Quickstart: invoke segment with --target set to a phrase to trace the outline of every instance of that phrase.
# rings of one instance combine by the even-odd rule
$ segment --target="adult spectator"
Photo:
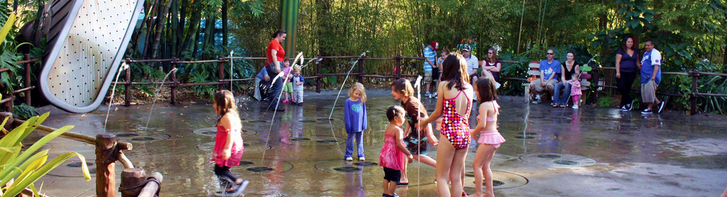
[[[554,90],[554,96],[553,94],[554,101],[553,108],[558,107],[564,108],[567,107],[568,99],[571,94],[571,84],[567,82],[571,80],[573,73],[580,74],[579,67],[576,63],[574,59],[574,54],[571,50],[567,54],[567,59],[564,65],[561,65],[561,73],[560,77],[561,81],[556,84]]]
[[[493,48],[489,48],[488,51],[487,57],[483,59],[482,64],[482,71],[481,76],[488,77],[494,80],[495,85],[495,89],[500,87],[500,80],[499,73],[501,69],[501,62],[500,62],[498,57],[497,56],[497,51]]]
[[[558,75],[561,71],[561,63],[554,59],[554,50],[548,48],[547,53],[547,59],[540,62],[540,66],[539,68],[540,74],[540,78],[531,82],[530,87],[531,97],[534,97],[533,103],[538,104],[542,102],[542,94],[547,92],[550,95],[554,95],[554,87],[558,79]]]
[[[259,101],[261,101],[265,95],[266,97],[267,95],[267,90],[269,89],[270,81],[270,77],[267,73],[267,69],[263,68],[262,68],[258,74],[256,75],[255,82],[254,98]],[[267,88],[262,88],[265,87]]]
[[[266,68],[269,76],[275,78],[282,70],[282,65],[285,58],[285,52],[281,44],[285,40],[287,36],[286,31],[281,29],[272,34],[273,40],[271,40],[268,46],[266,51],[267,59],[267,63]],[[278,98],[282,90],[283,84],[283,78],[279,78],[272,82],[272,86],[270,91],[269,100],[271,101],[268,107],[268,110],[273,110],[284,111],[284,109],[277,106],[279,102]]]
[[[478,79],[478,70],[479,64],[478,66],[479,61],[477,57],[471,54],[471,48],[469,45],[465,44],[461,49],[463,54],[461,55],[464,57],[467,64],[467,72],[469,76],[470,81],[477,81]]]
[[[617,52],[615,64],[616,68],[616,76],[617,80],[618,90],[622,96],[621,99],[620,107],[622,111],[628,111],[632,110],[633,106],[633,99],[631,96],[631,88],[635,80],[635,78],[640,67],[639,54],[638,50],[634,43],[634,40],[632,36],[626,36],[623,41],[622,46]]]
[[[653,113],[654,109],[653,110],[654,104],[658,105],[657,113],[661,112],[666,102],[659,101],[656,95],[656,90],[660,82],[661,78],[661,71],[660,66],[662,62],[662,57],[659,51],[655,47],[655,43],[651,40],[647,40],[645,43],[645,53],[641,62],[641,66],[642,65],[640,74],[641,80],[641,95],[643,103],[648,103],[648,108],[641,112],[644,114],[649,114]]]
[[[438,48],[438,44],[436,41],[432,41],[429,46],[425,47],[424,52],[425,61],[424,64],[424,79],[423,83],[427,84],[426,85],[425,93],[424,97],[431,97],[430,90],[429,92],[433,79],[433,68],[436,67],[436,56],[437,56],[436,52],[440,50]]]

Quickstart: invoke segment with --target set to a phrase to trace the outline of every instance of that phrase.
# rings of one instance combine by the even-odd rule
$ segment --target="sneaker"
[[[365,161],[366,160],[365,157],[359,157],[358,160],[361,161]]]
[[[541,95],[540,94],[536,94],[535,99],[536,100],[540,100],[541,99]]]
[[[392,195],[390,196],[392,197],[399,197],[399,195],[395,193]]]
[[[244,191],[246,187],[249,183],[249,182],[250,181],[242,179],[244,180],[239,184],[237,184],[233,187],[234,189],[234,193],[231,195],[236,196],[237,196],[241,195]]]
[[[353,161],[353,158],[351,157],[346,157],[345,160],[348,161]]]
[[[301,102],[297,104],[299,105],[297,106],[302,106],[304,104]]]
[[[658,112],[656,113],[661,113],[665,105],[666,101],[665,99],[664,101],[663,101],[659,104],[658,105]]]
[[[635,101],[633,99],[631,103],[632,104],[628,104],[628,109],[629,111],[633,110],[633,106]]]
[[[621,111],[628,111],[628,108],[626,106],[622,106],[621,109]]]
[[[576,104],[575,104],[571,107],[574,109],[579,109],[579,106]]]
[[[652,114],[652,110],[647,108],[648,109],[646,109],[640,113],[644,114]]]
[[[289,103],[289,100],[286,99],[285,101],[284,99],[282,103],[286,104]]]
[[[424,97],[430,97],[431,95],[431,93],[429,92],[425,92],[424,95]]]

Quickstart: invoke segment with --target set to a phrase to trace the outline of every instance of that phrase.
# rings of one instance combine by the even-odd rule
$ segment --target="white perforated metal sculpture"
[[[55,0],[48,3],[46,11],[46,21],[43,25],[48,37],[48,46],[43,63],[43,68],[39,77],[41,92],[51,104],[69,112],[82,113],[93,111],[100,106],[111,84],[113,76],[117,71],[132,34],[143,5],[143,0]]]

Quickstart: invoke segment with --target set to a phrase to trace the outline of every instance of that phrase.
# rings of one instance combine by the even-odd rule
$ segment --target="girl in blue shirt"
[[[345,101],[344,110],[344,120],[346,131],[348,135],[346,142],[346,151],[344,156],[346,161],[353,161],[352,157],[354,145],[354,139],[358,147],[358,161],[365,161],[363,142],[363,132],[367,127],[367,114],[365,102],[367,98],[363,84],[356,82],[348,93],[350,98]]]

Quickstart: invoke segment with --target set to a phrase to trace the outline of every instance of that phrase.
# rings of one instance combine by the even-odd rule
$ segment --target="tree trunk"
[[[188,52],[190,49],[190,44],[192,44],[192,47],[196,47],[196,44],[194,44],[198,35],[198,31],[200,24],[201,17],[201,13],[197,10],[192,12],[189,30],[186,37],[182,43],[183,49]]]
[[[213,46],[214,44],[213,40],[214,36],[215,18],[214,13],[209,13],[208,17],[206,18],[205,29],[204,33],[203,44],[201,48],[204,51],[208,46],[211,41]]]
[[[156,23],[151,19],[153,14],[157,14],[154,16],[159,17],[159,9],[157,5],[161,4],[160,3],[159,0],[155,0],[151,7],[149,9],[147,16],[148,21],[145,21],[149,24],[146,24],[147,29],[146,31],[146,35],[144,45],[144,49],[142,53],[142,54],[145,59],[149,57],[149,52],[151,48],[152,40],[152,39],[155,35],[153,30],[155,26]]]
[[[172,8],[170,17],[171,19],[171,25],[170,32],[169,32],[171,39],[171,43],[167,45],[169,45],[171,56],[176,56],[178,48],[177,49],[178,43],[178,41],[177,32],[181,31],[184,29],[179,29],[179,0],[172,0]],[[184,17],[181,18],[184,19]]]
[[[227,23],[228,17],[228,0],[223,0],[221,16],[222,20],[222,25],[223,35],[222,33],[223,38],[222,43],[223,49],[228,49],[228,21]]]
[[[152,59],[156,59],[158,51],[161,38],[162,31],[164,26],[164,21],[166,18],[166,14],[170,7],[171,7],[172,1],[173,0],[170,0],[166,5],[161,11],[160,15],[157,17],[159,20],[156,28],[156,32],[157,32],[154,44],[154,47],[152,51]]]
[[[181,57],[181,53],[187,49],[182,47],[185,45],[184,40],[184,32],[186,24],[187,14],[187,8],[189,0],[182,0],[181,7],[180,15],[181,17],[178,25],[177,38],[178,41],[176,46],[174,46],[179,48],[179,49],[175,55],[177,57]]]

